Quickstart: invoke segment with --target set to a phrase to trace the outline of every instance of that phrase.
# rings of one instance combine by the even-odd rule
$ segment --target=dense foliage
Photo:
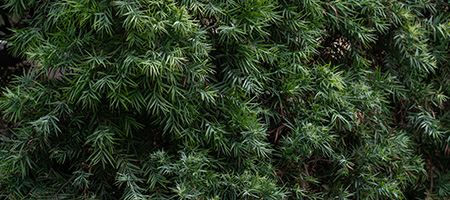
[[[10,39],[13,53],[27,58],[35,66],[5,89],[0,104],[5,118],[15,127],[1,136],[0,167],[0,196],[8,199],[248,199],[443,199],[450,196],[450,107],[447,100],[450,93],[450,9],[450,2],[443,0],[342,0],[330,1],[308,0],[177,0],[124,0],[120,1],[98,0],[5,0],[4,8],[18,16],[29,15],[28,27],[16,30]]]

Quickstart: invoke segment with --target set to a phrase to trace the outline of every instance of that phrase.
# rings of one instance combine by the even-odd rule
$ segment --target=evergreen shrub
[[[5,199],[423,199],[447,199],[450,195],[450,106],[447,100],[450,93],[450,2],[444,0],[185,0],[5,0],[3,8],[18,16],[27,15],[27,27],[13,30],[11,52],[34,64],[30,70],[4,89],[0,104],[4,118],[15,126],[0,134],[0,196]]]

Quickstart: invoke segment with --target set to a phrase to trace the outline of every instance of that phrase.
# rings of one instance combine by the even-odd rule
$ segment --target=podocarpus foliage
[[[0,195],[7,199],[246,199],[441,199],[450,196],[450,176],[448,172],[450,147],[450,115],[447,97],[450,93],[449,71],[450,3],[445,1],[405,0],[342,0],[338,1],[298,0],[165,1],[133,0],[114,1],[104,0],[7,0],[4,7],[17,15],[31,15],[29,27],[14,31],[12,52],[27,58],[36,65],[4,90],[1,105],[5,119],[15,124],[15,128],[2,134],[0,160]]]

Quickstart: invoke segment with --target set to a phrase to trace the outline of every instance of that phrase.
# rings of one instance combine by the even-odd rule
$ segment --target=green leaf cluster
[[[3,91],[0,103],[4,118],[15,126],[10,130],[0,134],[0,196],[7,199],[298,199],[446,199],[450,194],[449,176],[450,154],[450,107],[447,100],[450,93],[450,2],[438,0],[339,0],[335,1],[203,0],[63,0],[41,1],[5,0],[4,7],[19,16],[32,15],[27,19],[28,27],[16,30],[10,38],[12,53],[22,56],[35,65]]]

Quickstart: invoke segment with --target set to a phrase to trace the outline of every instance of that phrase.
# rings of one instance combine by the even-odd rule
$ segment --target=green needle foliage
[[[22,56],[35,65],[4,89],[0,104],[5,119],[14,125],[13,129],[1,133],[0,148],[0,197],[7,199],[308,199],[445,199],[450,196],[450,106],[447,100],[450,93],[450,2],[439,0],[345,0],[328,1],[308,0],[210,0],[124,0],[120,1],[98,0],[4,0],[4,8],[18,16],[28,15],[28,27],[16,30],[10,38],[12,53]]]

